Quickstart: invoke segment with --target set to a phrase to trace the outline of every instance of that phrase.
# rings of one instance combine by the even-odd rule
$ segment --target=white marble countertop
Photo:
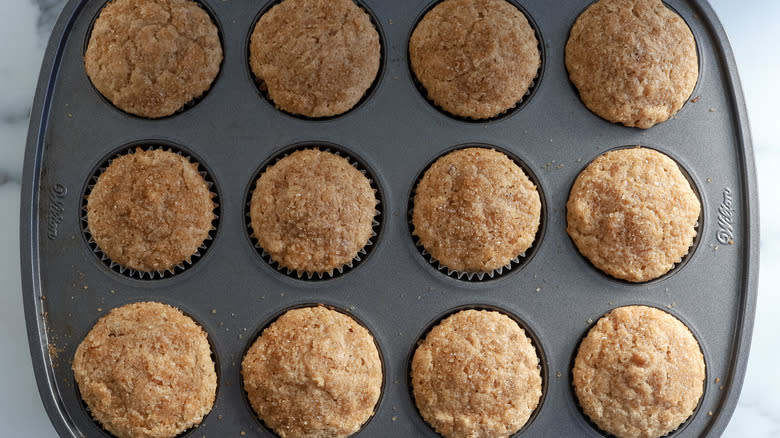
[[[780,319],[775,314],[780,307],[780,296],[774,275],[780,271],[780,179],[771,176],[780,166],[780,148],[775,133],[780,95],[777,79],[780,72],[780,59],[777,55],[780,44],[780,2],[776,0],[755,0],[748,2],[725,0],[710,0],[729,36],[736,58],[746,98],[753,137],[753,144],[758,171],[761,215],[761,260],[758,301],[750,360],[739,404],[723,437],[780,437],[780,379],[776,378],[780,349],[777,336],[780,331]],[[0,295],[0,371],[0,424],[4,428],[2,436],[53,438],[57,436],[41,404],[32,370],[22,307],[19,246],[19,210],[23,157],[31,107],[43,52],[55,20],[66,0],[3,0],[0,4],[0,15],[5,19],[0,31],[0,158],[0,228],[7,231],[0,235],[0,279],[5,285]]]

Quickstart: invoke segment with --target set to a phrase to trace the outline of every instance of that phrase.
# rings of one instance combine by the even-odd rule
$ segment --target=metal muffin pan
[[[358,107],[344,115],[323,120],[301,119],[277,110],[258,91],[246,61],[248,39],[260,11],[270,3],[247,0],[202,0],[220,29],[225,57],[218,77],[208,94],[180,113],[158,120],[141,119],[116,109],[92,87],[82,65],[83,54],[91,23],[106,0],[72,0],[67,4],[55,28],[44,59],[27,142],[21,212],[21,254],[24,303],[33,364],[42,400],[55,428],[62,437],[109,436],[91,418],[79,396],[70,367],[76,347],[96,321],[114,307],[141,300],[155,300],[174,305],[193,317],[209,333],[218,367],[219,387],[213,410],[191,436],[271,436],[252,413],[241,388],[240,364],[244,351],[263,326],[282,310],[307,303],[323,303],[352,313],[372,331],[381,350],[386,374],[382,400],[359,437],[437,436],[418,415],[408,385],[409,358],[418,339],[435,320],[461,306],[499,308],[522,321],[544,353],[545,391],[542,404],[519,436],[603,436],[581,413],[571,389],[570,365],[579,342],[594,321],[615,307],[641,303],[665,309],[687,324],[700,341],[707,365],[705,391],[698,410],[673,436],[716,436],[723,432],[737,401],[746,367],[756,301],[758,254],[758,211],[753,154],[743,97],[728,40],[711,7],[702,0],[668,0],[668,4],[687,21],[697,39],[701,74],[692,98],[673,119],[644,131],[605,122],[585,108],[567,77],[563,51],[572,22],[591,1],[579,0],[550,5],[542,0],[517,1],[535,24],[543,42],[544,64],[532,93],[519,110],[487,122],[468,122],[451,117],[434,107],[417,88],[408,65],[408,39],[417,19],[431,6],[430,2],[365,0],[361,4],[372,11],[381,35],[385,59],[376,86]],[[578,252],[566,233],[565,205],[570,187],[583,166],[604,151],[627,145],[644,145],[667,153],[685,169],[702,197],[701,239],[684,265],[670,275],[641,285],[615,281],[592,267]],[[358,158],[372,173],[384,207],[374,247],[357,267],[332,279],[305,281],[289,277],[261,259],[245,226],[246,198],[261,165],[288,146],[319,142],[334,145]],[[163,279],[128,278],[103,263],[90,246],[81,224],[82,199],[94,171],[124,146],[170,143],[197,158],[209,172],[219,197],[220,220],[208,248],[194,265]],[[416,178],[433,159],[457,145],[480,144],[506,150],[534,173],[545,197],[544,223],[530,260],[489,281],[462,281],[434,268],[417,249],[410,233],[407,213]]]

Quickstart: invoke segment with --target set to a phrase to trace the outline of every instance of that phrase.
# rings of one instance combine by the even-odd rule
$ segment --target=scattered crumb
[[[692,103],[696,103],[700,100],[701,96],[697,96],[692,99],[691,100]]]
[[[713,414],[713,412],[712,411],[708,411],[708,416],[712,416]]]
[[[709,112],[714,112],[717,110],[714,108],[709,108]]]
[[[711,183],[712,182],[712,178],[710,177],[709,176],[706,180],[707,183]]]
[[[562,373],[561,372],[557,372],[556,375],[557,378],[561,378],[562,377]]]
[[[721,379],[718,377],[716,377],[714,381],[716,382],[714,383],[719,383]]]
[[[53,344],[49,343],[47,347],[48,347],[48,351],[50,358],[52,362],[56,361],[59,357],[59,353],[60,353],[65,349],[58,348]],[[54,366],[56,367],[56,363]]]
[[[217,313],[216,309],[212,309],[211,312],[212,314],[216,314]]]
[[[541,291],[541,287],[537,287],[536,290],[536,292],[540,292]]]
[[[393,24],[393,19],[388,19],[388,23],[389,25],[393,25],[394,23]]]
[[[585,321],[589,324],[592,324],[593,323],[593,319],[589,318]]]
[[[397,421],[398,416],[393,416],[392,419],[392,421],[395,421],[393,422]]]

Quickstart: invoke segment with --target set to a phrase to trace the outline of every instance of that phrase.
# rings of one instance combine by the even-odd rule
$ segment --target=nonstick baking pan
[[[590,1],[511,0],[528,15],[539,37],[543,63],[532,90],[516,111],[482,123],[453,118],[431,104],[415,82],[408,63],[408,39],[417,21],[433,3],[413,0],[362,0],[380,32],[383,52],[379,77],[359,105],[344,115],[321,120],[300,118],[275,109],[255,84],[247,62],[249,36],[259,15],[271,3],[252,0],[200,0],[219,28],[224,50],[221,72],[207,94],[177,114],[153,121],[119,111],[94,89],[84,71],[83,56],[92,23],[105,0],[71,0],[63,10],[46,51],[33,110],[26,151],[21,216],[21,254],[24,303],[32,361],[42,401],[58,433],[65,438],[111,436],[93,421],[75,386],[71,366],[76,347],[96,321],[114,307],[135,301],[155,300],[179,307],[208,331],[218,369],[218,395],[213,410],[187,437],[273,436],[254,415],[241,388],[241,356],[262,328],[285,309],[316,302],[350,313],[371,330],[381,350],[386,374],[383,394],[373,417],[358,434],[365,437],[437,436],[417,413],[409,387],[409,359],[420,336],[443,315],[464,307],[499,309],[520,321],[531,335],[541,356],[544,391],[540,406],[519,436],[603,436],[581,413],[572,390],[570,366],[581,338],[598,318],[619,305],[643,304],[665,309],[685,323],[699,340],[708,369],[703,397],[693,416],[670,436],[717,436],[722,433],[737,402],[747,362],[756,301],[758,254],[758,213],[755,172],[747,116],[733,55],[719,21],[706,1],[670,0],[666,3],[687,21],[698,44],[700,75],[692,97],[674,118],[644,131],[610,123],[587,111],[567,77],[563,51],[572,23]],[[664,277],[640,285],[617,281],[596,270],[579,253],[566,233],[565,204],[573,181],[588,162],[607,150],[631,145],[651,146],[678,161],[702,200],[697,242],[685,260]],[[542,226],[531,251],[502,275],[460,278],[432,265],[416,246],[408,224],[411,194],[422,171],[437,157],[457,146],[477,144],[501,149],[524,166],[543,194]],[[353,268],[331,278],[297,278],[269,264],[258,251],[247,228],[246,201],[260,169],[278,154],[306,145],[324,145],[349,156],[370,174],[381,200],[372,247]],[[169,146],[197,161],[212,183],[219,207],[214,236],[196,262],[169,275],[142,278],[120,271],[100,258],[83,222],[84,197],[105,161],[136,145]]]

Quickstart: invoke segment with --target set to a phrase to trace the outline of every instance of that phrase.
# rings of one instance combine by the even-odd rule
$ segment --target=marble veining
[[[23,158],[30,113],[42,57],[50,32],[66,0],[5,0],[0,3],[0,14],[5,20],[0,29],[0,128],[0,226],[7,232],[0,234],[0,279],[5,283],[0,298],[0,339],[3,353],[0,387],[4,390],[0,402],[0,422],[4,436],[57,437],[40,402],[31,366],[22,307],[19,250],[19,211]],[[780,270],[780,181],[775,175],[780,167],[780,158],[776,130],[776,104],[780,99],[776,80],[780,65],[780,58],[768,55],[768,48],[780,47],[780,33],[775,22],[780,16],[780,2],[772,0],[755,0],[748,7],[742,2],[711,0],[712,4],[728,33],[737,59],[750,117],[760,185],[761,223],[761,267],[758,303],[750,360],[740,400],[724,437],[780,437],[780,383],[776,370],[780,355],[776,335],[780,330],[780,320],[774,313],[780,306],[777,274]],[[367,0],[370,3],[388,0]]]

